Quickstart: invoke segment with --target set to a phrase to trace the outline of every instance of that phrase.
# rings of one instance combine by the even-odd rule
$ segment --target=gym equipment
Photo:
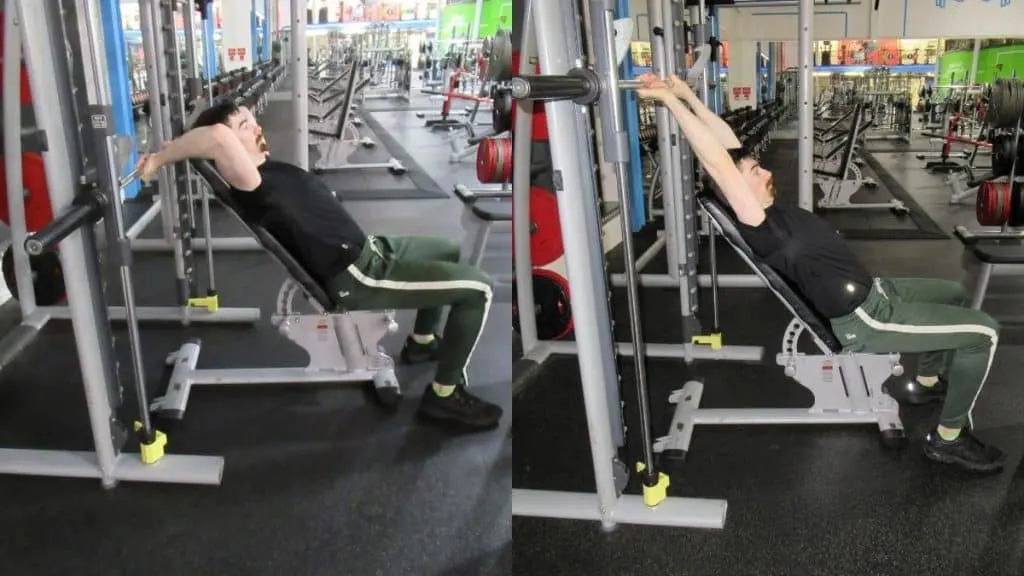
[[[572,332],[573,326],[571,300],[568,281],[556,272],[542,268],[536,268],[532,276],[532,288],[535,302],[534,311],[536,322],[537,335],[540,339],[553,341],[563,339]],[[520,331],[520,310],[515,300],[513,300],[513,328],[518,334]],[[513,284],[513,294],[516,294],[515,284]]]
[[[30,255],[29,263],[35,303],[41,306],[52,306],[64,300],[66,287],[58,253],[54,252],[46,252],[37,256]],[[13,299],[18,300],[18,286],[14,250],[10,248],[4,252],[2,259],[2,269],[4,280]]]
[[[513,162],[512,155],[512,139],[505,137],[485,137],[477,143],[476,172],[479,182],[486,184],[493,183],[507,183],[511,181],[512,166]]]
[[[645,357],[760,359],[762,350],[703,346],[691,343],[698,277],[692,255],[696,253],[695,217],[682,211],[693,199],[693,179],[681,177],[693,171],[692,156],[663,110],[658,112],[660,165],[666,172],[680,177],[666,177],[665,214],[669,271],[681,298],[685,343],[654,345],[643,342],[636,310],[636,286],[639,282],[630,244],[625,243],[627,296],[631,304],[631,342],[613,343],[607,300],[607,276],[602,266],[604,239],[595,236],[602,223],[594,198],[596,186],[590,147],[590,121],[575,106],[597,104],[606,147],[615,142],[623,129],[618,87],[636,87],[617,79],[616,44],[629,42],[629,34],[618,34],[602,2],[595,1],[590,4],[590,29],[595,31],[588,44],[596,57],[587,60],[595,70],[568,67],[582,55],[578,37],[567,43],[563,31],[576,29],[578,16],[574,3],[533,1],[526,4],[522,27],[523,41],[518,70],[526,70],[537,53],[545,55],[552,76],[514,77],[509,83],[515,98],[550,100],[544,104],[555,162],[553,169],[560,177],[558,211],[565,249],[575,342],[540,341],[535,316],[524,311],[536,309],[529,237],[528,206],[532,121],[530,107],[516,117],[515,165],[513,174],[516,257],[516,283],[519,330],[523,340],[524,362],[542,362],[553,353],[578,354],[581,371],[597,494],[512,489],[512,514],[599,520],[608,528],[617,522],[717,528],[724,526],[724,501],[666,498],[667,477],[655,468],[646,393]],[[643,461],[635,467],[643,481],[643,497],[621,494],[631,469],[616,459],[616,448],[625,444],[615,359],[616,354],[634,356],[644,450]],[[660,14],[672,14],[675,7],[661,0],[649,0],[652,48],[655,70],[667,70],[668,48],[685,38],[682,17],[662,23]],[[620,195],[624,193],[625,159],[617,150],[608,149],[604,158],[614,163]],[[624,242],[630,236],[628,210],[618,217]],[[535,28],[537,49],[532,48]]]
[[[553,192],[537,186],[531,186],[529,190],[529,215],[530,257],[532,265],[536,267],[547,266],[563,255],[564,249],[560,225],[557,199]],[[517,257],[513,245],[513,258]]]
[[[154,204],[129,228],[128,235],[133,250],[143,252],[172,252],[174,259],[177,280],[184,288],[180,304],[184,307],[191,302],[196,305],[185,308],[187,315],[199,317],[222,317],[227,321],[255,322],[259,317],[256,309],[231,309],[222,307],[212,299],[216,291],[213,251],[258,251],[259,245],[250,238],[215,238],[210,225],[209,199],[195,193],[195,179],[185,162],[163,169],[157,180],[159,194],[154,197]],[[199,61],[195,53],[195,31],[185,26],[185,63],[177,50],[165,50],[164,46],[175,46],[179,41],[174,19],[182,17],[172,4],[162,3],[154,7],[165,26],[153,29],[147,28],[142,35],[147,68],[157,74],[149,80],[156,89],[150,90],[149,102],[153,139],[159,145],[184,131],[186,115],[193,106],[187,101],[182,80],[183,70],[198,78]],[[224,75],[219,94],[200,95],[196,99],[224,98],[250,87],[268,78],[275,82],[280,78],[281,70],[266,63],[258,66],[244,79],[244,70],[236,70]],[[194,272],[197,268],[194,256],[195,250],[204,250],[207,260],[207,290],[200,292]],[[162,235],[158,238],[139,238],[142,233],[159,217]],[[202,230],[202,238],[192,237],[192,230]],[[202,44],[208,45],[215,39],[203,37]],[[169,62],[158,54],[174,54]]]
[[[1014,136],[1011,134],[996,134],[992,136],[990,143],[982,143],[991,146],[991,159],[993,175],[997,178],[1009,175],[1013,167],[1015,161],[1020,161],[1023,151],[1016,145]]]
[[[909,214],[909,208],[901,201],[894,198],[888,202],[878,203],[854,203],[851,198],[866,184],[861,172],[854,160],[854,154],[861,131],[871,124],[862,120],[864,106],[863,102],[858,102],[852,115],[849,133],[846,137],[845,144],[839,164],[835,170],[814,168],[815,182],[822,188],[824,194],[815,207],[819,210],[884,209],[892,210],[897,215]]]
[[[490,41],[488,51],[487,75],[489,79],[499,82],[505,81],[511,78],[512,74],[512,43],[511,30],[505,29],[499,29]]]
[[[704,383],[691,381],[671,394],[670,400],[676,407],[668,434],[658,439],[654,449],[668,458],[682,459],[686,456],[694,429],[699,424],[724,425],[791,424],[799,425],[877,424],[883,445],[890,448],[902,447],[907,440],[899,414],[899,404],[885,391],[884,384],[892,376],[901,376],[903,372],[899,354],[870,354],[846,352],[829,327],[829,322],[768,265],[758,261],[740,233],[729,211],[711,194],[700,195],[701,207],[730,245],[758,275],[794,316],[783,333],[782,350],[776,360],[788,376],[809,390],[815,399],[810,408],[702,409],[700,405]],[[799,350],[799,340],[803,334],[809,335],[821,354],[805,354]]]
[[[32,237],[27,237],[22,194],[8,194],[15,269],[27,268],[27,252],[52,249],[52,242],[60,237],[59,254],[67,288],[75,296],[68,301],[83,383],[93,448],[85,451],[0,449],[0,473],[99,479],[104,487],[113,488],[120,480],[204,484],[220,484],[224,459],[216,457],[165,455],[166,435],[154,428],[148,414],[147,388],[140,349],[129,253],[124,250],[125,230],[117,168],[116,140],[105,111],[112,109],[103,32],[94,16],[101,11],[96,0],[84,0],[66,4],[20,0],[7,3],[4,15],[3,87],[18,87],[22,46],[31,84],[36,125],[49,144],[43,157],[51,204],[57,217]],[[131,383],[140,406],[139,421],[128,424],[120,419],[124,393],[118,375],[95,234],[88,223],[103,215],[110,260],[118,267],[125,304],[131,360]],[[1,364],[8,364],[52,317],[45,309],[35,307],[32,282],[27,273],[17,276],[23,322],[7,334],[0,345]],[[16,89],[4,91],[3,113],[6,188],[21,190],[21,107]],[[144,30],[162,29],[154,0],[141,0],[140,9]],[[95,170],[84,173],[80,147],[87,143],[92,151]],[[116,199],[102,202],[75,201],[74,191],[82,189],[93,199]],[[132,437],[137,440],[138,454],[125,451]],[[53,74],[53,70],[67,70],[71,78]],[[76,121],[89,116],[92,122]]]
[[[196,369],[202,344],[199,340],[189,340],[178,350],[167,357],[168,370],[163,395],[152,402],[151,410],[163,417],[181,420],[184,416],[193,386],[210,385],[304,384],[335,382],[340,383],[370,383],[378,401],[386,407],[394,407],[401,398],[401,391],[394,373],[394,362],[379,345],[380,340],[397,329],[393,311],[353,311],[335,312],[327,288],[318,284],[309,274],[266,229],[238,218],[276,261],[286,269],[291,277],[283,283],[277,298],[277,309],[271,320],[283,335],[306,351],[310,358],[306,366],[290,368],[218,369]],[[217,197],[236,217],[240,213],[230,196],[230,188],[209,161],[197,160],[192,163]],[[295,296],[301,293],[316,310],[311,314],[297,313],[293,307]]]
[[[766,266],[755,265],[733,223],[709,195],[699,200],[712,224],[744,255],[762,285],[767,284],[795,316],[784,335],[783,352],[777,359],[791,376],[815,393],[816,407],[786,410],[704,410],[699,408],[700,385],[689,384],[671,398],[678,403],[671,433],[653,446],[649,443],[649,414],[645,406],[643,360],[654,346],[644,343],[636,322],[631,322],[634,342],[612,345],[606,281],[596,235],[597,212],[592,201],[596,185],[589,143],[591,124],[574,106],[597,104],[606,146],[623,127],[618,108],[616,61],[611,56],[615,41],[629,41],[614,35],[603,2],[593,0],[589,7],[593,71],[569,66],[579,61],[580,47],[565,41],[564,30],[572,28],[578,16],[574,4],[534,1],[527,4],[523,25],[525,59],[531,54],[531,30],[536,29],[537,52],[547,57],[548,76],[512,78],[513,96],[545,99],[555,170],[562,178],[557,199],[564,238],[576,343],[546,343],[542,348],[527,338],[535,338],[538,326],[530,326],[531,314],[519,314],[525,359],[540,362],[549,354],[571,349],[578,353],[596,485],[595,494],[512,489],[512,514],[517,515],[598,520],[608,529],[618,522],[713,528],[724,527],[725,501],[669,498],[664,490],[667,478],[652,473],[653,450],[686,451],[694,424],[727,422],[735,424],[801,423],[806,424],[869,423],[877,425],[886,444],[900,444],[903,434],[896,402],[883,393],[882,384],[891,375],[903,372],[897,354],[865,355],[844,353],[826,322]],[[644,457],[635,470],[645,475],[643,498],[622,494],[622,469],[615,452],[623,443],[617,373],[612,362],[616,353],[634,354]],[[524,253],[530,248],[525,239],[524,173],[528,168],[530,118],[516,118],[516,165],[512,183],[515,190],[517,298],[521,310],[532,308],[532,280]],[[658,132],[667,203],[681,182],[690,183],[682,199],[693,200],[693,158],[664,113],[659,111]],[[672,13],[669,1],[649,0],[653,69],[662,70],[683,30],[681,17],[663,23],[659,15]],[[811,98],[801,98],[801,164],[810,169]],[[625,244],[627,288],[631,312],[636,312],[635,276],[629,243]],[[807,331],[821,348],[821,354],[805,357],[797,352],[797,338]],[[700,221],[699,215],[665,204],[666,221],[677,210],[691,222]],[[691,9],[691,22],[704,22],[704,5]],[[802,23],[814,14],[808,2],[800,6]],[[799,64],[810,75],[810,50],[801,50],[805,60]],[[620,164],[625,159],[611,149],[604,157]],[[621,194],[625,190],[623,173],[618,169],[615,180]],[[803,43],[810,45],[810,34],[801,34]],[[591,74],[601,78],[598,84],[587,79]],[[683,299],[684,312],[693,304]]]
[[[495,86],[491,91],[492,111],[492,130],[498,134],[511,130],[512,126],[512,119],[514,104],[512,96],[509,90]]]
[[[373,147],[369,142],[360,136],[353,120],[350,116],[355,94],[365,85],[366,79],[360,80],[357,76],[359,67],[353,66],[341,104],[338,108],[335,129],[329,133],[310,129],[309,133],[317,138],[313,143],[318,149],[319,157],[312,170],[318,174],[335,173],[353,170],[385,169],[394,176],[401,176],[407,172],[407,168],[396,158],[391,158],[385,162],[353,164],[348,162],[349,157],[357,147]]]
[[[22,160],[21,165],[22,178],[24,189],[24,208],[27,230],[32,231],[39,230],[53,219],[53,212],[51,207],[43,159],[40,153],[34,152],[26,152],[21,155]],[[0,221],[10,223],[10,215],[8,210],[7,189],[5,184],[6,178],[4,168],[0,167]]]
[[[983,226],[1001,226],[1008,225],[1014,227],[1024,225],[1024,208],[1021,204],[1024,199],[1022,195],[1023,184],[1019,182],[1011,183],[1007,181],[988,180],[981,183],[978,188],[976,202],[976,215],[978,223]]]
[[[1019,78],[1000,78],[991,83],[988,96],[989,104],[985,119],[992,128],[1012,128],[1016,126],[1021,115],[1024,111],[1024,85]]]

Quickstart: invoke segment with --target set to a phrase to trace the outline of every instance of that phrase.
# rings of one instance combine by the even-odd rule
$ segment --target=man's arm
[[[664,95],[664,103],[679,124],[692,149],[707,172],[719,187],[737,216],[739,221],[749,226],[759,226],[765,219],[765,211],[752,192],[727,151],[717,137],[711,133],[706,124],[702,122],[675,97],[666,91]]]
[[[189,131],[177,138],[166,143],[162,149],[154,155],[161,167],[194,158],[211,160],[227,183],[237,190],[244,191],[252,191],[259,187],[262,181],[258,169],[242,145],[227,126],[217,125],[200,127]]]
[[[698,119],[706,125],[721,145],[728,150],[741,148],[741,144],[730,126],[716,114],[706,106],[685,81],[676,77],[672,77],[670,84],[675,95],[689,105]]]

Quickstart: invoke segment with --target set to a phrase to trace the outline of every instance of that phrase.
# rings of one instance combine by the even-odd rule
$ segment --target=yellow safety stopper
[[[167,440],[166,434],[158,430],[154,430],[154,439],[149,443],[140,442],[140,456],[141,460],[144,464],[151,465],[156,463],[164,457]],[[142,429],[142,423],[136,421],[133,429],[137,432]]]
[[[692,343],[698,345],[705,345],[710,346],[711,349],[718,350],[722,347],[722,333],[713,333],[706,335],[700,335],[692,337]]]
[[[643,485],[643,500],[646,506],[653,508],[655,507],[667,498],[667,491],[670,485],[670,479],[667,474],[659,472],[655,485],[651,486]],[[637,473],[643,473],[646,468],[643,462],[637,462]]]
[[[203,297],[189,298],[188,303],[189,306],[195,308],[203,308],[210,312],[216,312],[219,307],[219,295],[212,295]]]

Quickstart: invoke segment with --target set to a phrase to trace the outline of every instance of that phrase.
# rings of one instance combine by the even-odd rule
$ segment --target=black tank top
[[[296,166],[284,162],[269,160],[258,168],[262,178],[261,186],[250,192],[233,190],[231,194],[242,210],[243,220],[263,226],[322,286],[329,279],[346,268],[359,257],[367,237],[332,192],[314,175]]]

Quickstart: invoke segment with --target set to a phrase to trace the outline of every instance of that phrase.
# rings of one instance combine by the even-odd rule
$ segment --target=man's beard
[[[269,146],[267,140],[262,136],[260,136],[257,141],[257,145],[261,153],[269,153]]]

